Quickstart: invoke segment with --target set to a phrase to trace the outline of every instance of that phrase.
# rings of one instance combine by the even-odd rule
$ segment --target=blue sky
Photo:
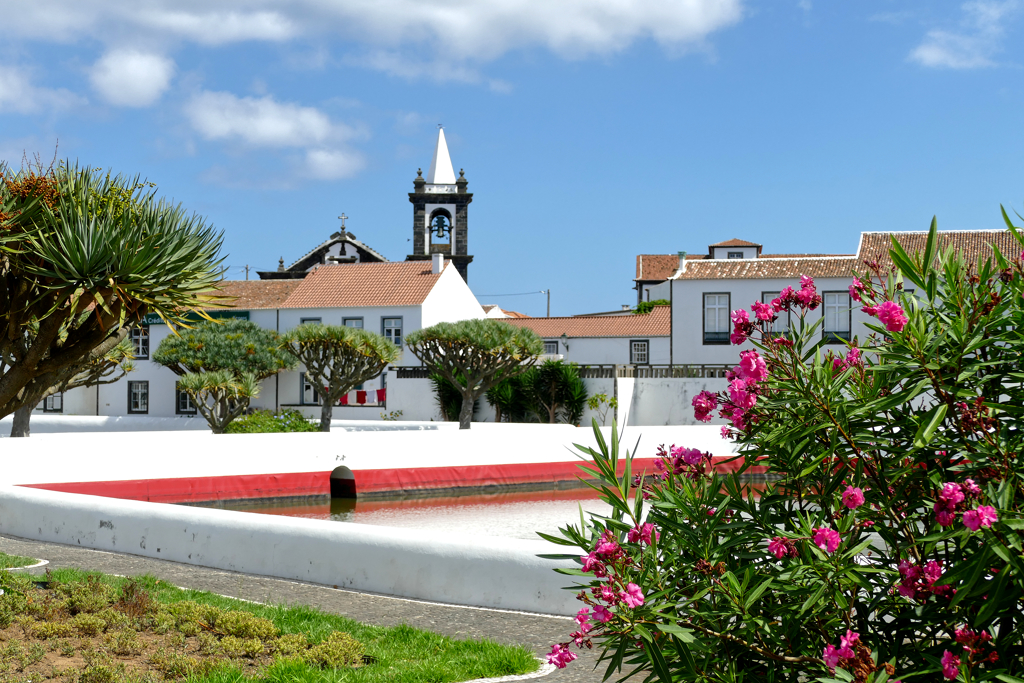
[[[297,258],[336,231],[340,212],[350,216],[349,231],[394,261],[409,253],[412,217],[407,197],[418,167],[428,167],[439,122],[444,124],[455,169],[464,168],[475,200],[470,208],[470,284],[484,302],[543,316],[544,295],[497,297],[491,295],[551,289],[553,315],[609,310],[636,299],[632,288],[637,253],[703,252],[709,243],[735,237],[763,243],[767,253],[852,253],[862,230],[924,230],[934,214],[945,229],[999,228],[999,204],[1024,212],[1021,164],[1024,150],[1024,0],[953,2],[778,0],[264,0],[254,1],[0,0],[6,41],[0,46],[0,158],[17,164],[24,152],[66,158],[147,178],[225,231],[230,278]]]

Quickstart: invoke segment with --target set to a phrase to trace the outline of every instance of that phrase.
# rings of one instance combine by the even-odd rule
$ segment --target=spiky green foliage
[[[55,168],[14,173],[0,167],[0,221],[5,229],[0,245],[0,417],[9,414],[34,398],[22,389],[39,377],[41,384],[55,385],[58,373],[69,366],[83,367],[103,357],[126,337],[131,326],[138,324],[147,313],[156,313],[169,322],[184,321],[188,313],[210,302],[202,293],[211,291],[222,273],[219,251],[223,237],[200,217],[158,198],[149,184],[120,176],[104,175],[88,167],[62,165]],[[35,334],[25,333],[35,323]]]
[[[295,410],[286,409],[274,414],[267,410],[259,410],[235,420],[225,429],[225,433],[273,433],[296,432],[312,432],[319,431],[317,425]]]
[[[577,365],[550,360],[539,366],[532,367],[520,374],[506,379],[487,391],[487,398],[496,411],[496,421],[521,422],[564,423],[578,425],[586,408],[588,395],[585,384],[579,376]]]
[[[253,373],[235,374],[227,369],[210,372],[187,373],[178,381],[179,390],[188,394],[215,434],[222,434],[230,423],[247,408],[251,399],[259,396],[259,381]]]
[[[458,388],[463,398],[459,419],[461,429],[468,429],[471,425],[474,402],[494,385],[531,367],[543,350],[543,341],[531,330],[515,327],[495,319],[477,319],[450,323],[441,323],[414,332],[405,337],[408,348],[433,372],[439,374]]]
[[[334,405],[342,396],[361,384],[380,375],[387,365],[396,361],[401,354],[397,346],[380,334],[357,328],[307,323],[294,328],[283,336],[284,349],[305,366],[307,376],[321,401],[321,414],[320,431],[329,432]]]
[[[230,318],[216,321],[204,321],[192,329],[186,329],[164,338],[153,355],[153,360],[180,375],[206,371],[227,370],[237,375],[250,372],[260,381],[281,371],[294,368],[296,364],[294,358],[281,347],[281,339],[277,332],[265,329],[248,320]]]

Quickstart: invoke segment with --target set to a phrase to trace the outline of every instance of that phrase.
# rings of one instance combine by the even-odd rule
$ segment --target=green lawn
[[[36,588],[16,573],[5,581],[6,594],[0,597],[0,617],[8,609],[7,625],[0,618],[0,638],[21,639],[24,655],[11,655],[3,680],[29,680],[50,679],[43,667],[60,668],[59,651],[75,647],[90,653],[93,668],[103,666],[115,673],[109,683],[168,680],[208,683],[442,683],[526,673],[537,670],[538,662],[527,648],[502,645],[486,640],[459,640],[406,626],[388,627],[369,626],[306,606],[288,607],[256,604],[204,592],[176,588],[149,576],[135,578],[135,586],[150,597],[132,598],[131,580],[63,568],[49,573],[53,581],[47,590]],[[326,647],[338,637],[341,631],[355,639],[356,667],[308,663],[308,654],[314,647]],[[225,629],[231,629],[226,613],[236,626],[244,616],[239,611],[270,621],[278,633],[259,635],[266,643],[262,656],[246,657],[240,649],[266,622],[252,621],[251,632],[232,639]],[[150,643],[147,649],[127,657],[116,647],[131,648],[136,636],[156,639],[162,631],[165,641]],[[87,628],[90,614],[107,622],[88,645],[75,628]],[[291,633],[307,654],[277,655]],[[197,617],[184,627],[180,614],[204,614],[205,606],[215,607],[212,617]],[[179,675],[169,675],[169,661],[182,661]],[[31,661],[32,647],[38,656],[31,668],[18,668],[19,662]],[[17,603],[14,596],[19,592],[33,599]],[[216,653],[203,659],[197,642],[205,642],[205,654]],[[135,615],[127,621],[113,612]],[[40,643],[50,648],[45,661]],[[132,604],[150,605],[133,611]],[[103,595],[91,603],[89,595]],[[169,615],[179,615],[177,626]]]
[[[14,555],[10,555],[6,553],[0,552],[0,569],[23,567],[35,564],[37,561],[36,559]]]

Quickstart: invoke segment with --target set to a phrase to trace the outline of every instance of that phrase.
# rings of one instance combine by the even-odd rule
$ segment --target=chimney
[[[679,265],[679,272],[683,272],[685,270],[685,266],[686,262],[687,252],[683,251],[678,251]]]
[[[622,303],[621,308],[623,311],[629,311],[631,310],[631,306],[628,304],[623,304]]]
[[[443,270],[444,264],[444,255],[441,253],[432,254],[432,274],[439,274]]]

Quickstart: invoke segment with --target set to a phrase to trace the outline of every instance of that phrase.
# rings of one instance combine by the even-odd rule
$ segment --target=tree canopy
[[[305,365],[307,377],[321,402],[321,415],[320,430],[329,433],[334,404],[344,395],[360,384],[380,375],[388,364],[395,362],[400,356],[400,349],[382,335],[359,328],[308,323],[294,328],[283,336],[284,349]]]
[[[406,338],[409,349],[433,372],[440,375],[457,387],[463,398],[459,421],[461,429],[468,429],[472,421],[473,403],[492,386],[531,367],[543,350],[543,342],[532,330],[516,327],[495,319],[475,319],[451,323],[442,323],[410,333]]]
[[[129,330],[151,312],[170,322],[183,322],[189,313],[217,299],[208,295],[222,275],[220,251],[222,236],[197,215],[157,197],[152,185],[133,178],[104,174],[89,167],[63,164],[49,169],[31,169],[14,172],[0,165],[0,418],[36,399],[24,390],[32,382],[50,387],[60,382],[60,374],[70,367],[83,367],[103,357],[126,338]]]
[[[189,373],[226,370],[239,376],[243,373],[251,373],[260,381],[281,371],[293,368],[296,364],[294,358],[281,346],[281,339],[277,332],[263,328],[250,321],[236,318],[229,318],[212,321],[204,321],[192,329],[183,329],[163,339],[152,357],[154,361],[170,369],[180,376]]]

